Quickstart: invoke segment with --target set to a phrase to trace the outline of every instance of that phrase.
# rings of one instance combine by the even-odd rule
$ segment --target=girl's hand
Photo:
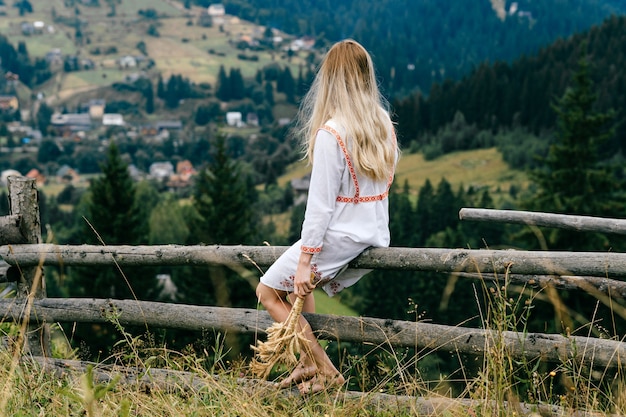
[[[311,276],[311,264],[310,266],[311,255],[303,253],[298,264],[294,280],[294,294],[299,297],[304,297],[311,293],[315,287],[312,281]]]

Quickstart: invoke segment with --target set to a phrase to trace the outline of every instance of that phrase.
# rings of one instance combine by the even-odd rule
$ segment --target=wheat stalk
[[[297,356],[306,345],[310,342],[304,335],[304,330],[298,330],[297,326],[304,302],[304,298],[297,297],[288,316],[284,322],[280,323],[273,323],[266,331],[268,336],[266,342],[259,341],[256,346],[251,346],[255,352],[255,356],[252,360],[250,365],[253,374],[264,379],[268,377],[274,366],[280,363],[290,366],[295,366],[299,360]]]

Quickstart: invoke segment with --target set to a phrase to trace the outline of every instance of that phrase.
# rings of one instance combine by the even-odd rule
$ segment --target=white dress
[[[312,272],[315,276],[314,282],[330,296],[355,283],[370,270],[360,269],[347,269],[347,264],[368,247],[388,247],[390,242],[388,200],[389,188],[393,179],[393,173],[387,181],[376,181],[357,173],[351,162],[349,151],[352,138],[346,138],[344,129],[331,119],[316,134],[313,158],[313,164],[304,221],[302,227],[301,238],[283,253],[261,278],[261,282],[269,287],[288,292],[293,292],[294,277],[301,251],[313,254],[311,265]],[[396,140],[390,122],[389,141],[396,147]]]

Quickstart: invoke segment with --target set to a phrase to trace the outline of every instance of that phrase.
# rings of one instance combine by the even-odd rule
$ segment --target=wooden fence
[[[29,324],[24,343],[33,355],[49,356],[48,324],[56,322],[78,322],[91,323],[108,322],[112,313],[121,324],[194,330],[215,329],[225,332],[252,333],[262,336],[272,320],[265,311],[254,309],[239,309],[128,300],[98,299],[46,299],[43,265],[83,265],[120,267],[143,265],[227,265],[238,269],[270,266],[287,247],[215,246],[131,246],[57,245],[41,243],[39,216],[34,181],[20,177],[9,177],[10,214],[0,219],[0,255],[7,264],[1,279],[18,282],[16,298],[0,300],[0,314],[3,320]],[[444,249],[424,248],[371,248],[352,261],[349,267],[395,270],[437,271],[459,275],[464,278],[498,280],[507,274],[512,280],[539,288],[548,285],[558,289],[578,289],[598,294],[626,296],[626,285],[621,279],[626,276],[626,254],[619,253]],[[315,314],[305,315],[321,339],[414,347],[418,349],[454,351],[461,353],[480,353],[496,337],[505,342],[512,357],[559,362],[572,359],[584,364],[606,367],[618,367],[626,356],[626,345],[620,340],[601,339],[588,336],[565,336],[556,334],[501,332],[485,329],[363,317],[349,317]],[[599,231],[611,233],[626,233],[625,221],[535,213],[473,209],[461,209],[460,216],[463,220],[502,221]]]

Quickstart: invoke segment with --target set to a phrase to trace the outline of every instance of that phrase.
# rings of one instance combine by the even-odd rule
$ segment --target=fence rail
[[[571,359],[583,364],[605,367],[619,367],[626,356],[626,345],[620,341],[581,336],[565,336],[554,334],[504,332],[457,326],[450,326],[419,322],[399,321],[366,317],[352,317],[303,313],[321,339],[349,342],[365,342],[377,346],[394,346],[413,347],[423,351],[438,350],[477,355],[484,351],[485,347],[498,342],[506,343],[508,353],[515,358],[539,359],[557,363]],[[266,311],[252,309],[198,306],[130,300],[96,299],[51,299],[34,300],[29,319],[34,322],[67,322],[100,323],[115,321],[121,324],[147,327],[182,329],[196,331],[215,329],[228,332],[263,335],[273,321]],[[9,300],[0,300],[0,313],[4,318],[17,321],[23,319],[24,304]]]
[[[502,250],[480,250],[394,247],[392,248],[369,248],[350,263],[351,268],[453,272],[504,273],[508,272],[527,275],[540,274],[569,275],[582,275],[600,277],[626,277],[626,254],[610,252],[565,252]],[[264,246],[183,246],[179,245],[137,246],[59,245],[49,244],[19,244],[0,246],[0,256],[12,266],[60,265],[71,266],[108,266],[208,265],[212,264],[254,266],[264,267],[271,265],[287,248],[283,246],[270,247]]]
[[[261,268],[271,265],[287,247],[215,246],[183,246],[177,245],[139,246],[54,245],[41,243],[39,216],[34,180],[9,177],[10,215],[0,221],[0,257],[9,264],[5,279],[18,281],[16,299],[0,300],[0,312],[5,320],[30,320],[28,343],[32,354],[49,355],[46,327],[49,322],[100,322],[116,320],[125,325],[168,327],[196,330],[211,328],[232,332],[262,334],[272,322],[266,312],[246,309],[233,309],[124,300],[74,299],[47,299],[45,291],[43,266],[85,266],[226,265],[236,268]],[[389,344],[427,349],[474,353],[483,352],[496,337],[504,341],[512,356],[558,361],[571,358],[591,365],[618,367],[626,356],[626,347],[621,340],[610,340],[591,337],[532,333],[501,332],[463,327],[360,317],[347,317],[307,314],[307,319],[322,338],[353,342],[368,342],[377,345]],[[349,263],[352,268],[395,270],[434,271],[457,274],[463,277],[480,278],[489,275],[494,279],[504,273],[532,285],[530,277],[560,277],[560,284],[586,290],[590,288],[610,293],[612,286],[623,293],[624,288],[620,278],[626,277],[626,254],[593,252],[576,253],[566,252],[416,248],[371,248]],[[559,216],[534,216],[528,213],[509,213],[479,212],[464,209],[459,213],[462,219],[522,222],[529,224],[562,227],[570,223]],[[602,228],[581,225],[598,224],[597,219],[576,219],[577,229],[613,232],[618,228],[613,221],[600,221]],[[552,285],[549,279],[540,279],[541,285]]]
[[[542,226],[559,228],[584,232],[595,232],[617,234],[626,234],[626,220],[622,219],[600,218],[601,217],[570,215],[538,212],[469,208],[462,208],[459,213],[460,220],[491,221],[502,222],[535,226]]]

